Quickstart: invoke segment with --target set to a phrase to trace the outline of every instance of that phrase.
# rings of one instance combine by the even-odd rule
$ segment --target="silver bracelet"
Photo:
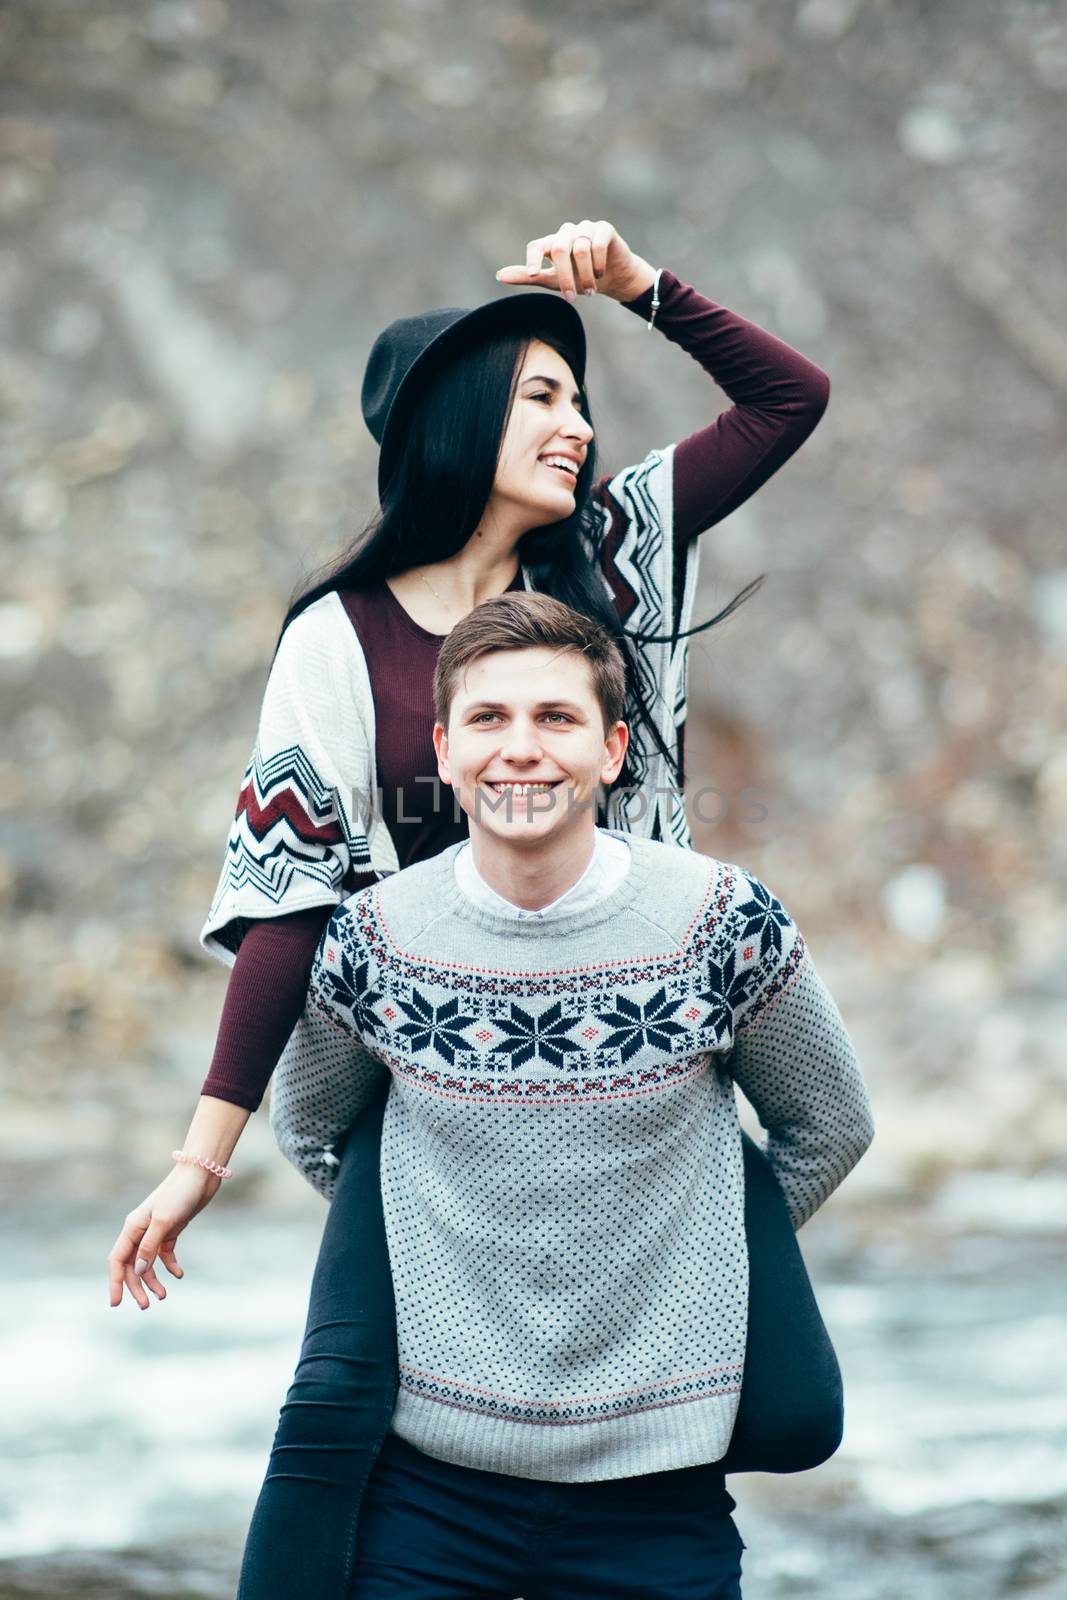
[[[654,326],[656,314],[660,306],[659,291],[660,280],[663,268],[656,269],[652,290],[651,315],[647,325],[647,331],[652,331]]]

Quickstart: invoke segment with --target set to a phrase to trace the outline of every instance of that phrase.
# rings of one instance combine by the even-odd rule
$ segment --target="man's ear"
[[[620,720],[605,737],[606,757],[601,770],[600,779],[602,783],[612,783],[618,776],[624,760],[629,741],[629,731],[626,723]]]
[[[433,729],[432,736],[435,752],[437,756],[439,776],[444,783],[451,784],[448,757],[448,741],[446,729],[441,723],[435,722]]]

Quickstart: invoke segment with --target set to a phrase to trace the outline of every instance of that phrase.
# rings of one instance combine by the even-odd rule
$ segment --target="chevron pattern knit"
[[[768,1153],[797,1227],[822,1203],[864,1151],[872,1131],[859,1067],[836,1006],[816,973],[800,932],[773,893],[741,868],[633,837],[630,873],[600,904],[544,924],[514,920],[468,902],[453,878],[454,847],[350,898],[332,917],[316,957],[307,1011],[277,1069],[271,1117],[282,1150],[323,1194],[332,1194],[335,1147],[385,1071],[392,1077],[383,1133],[383,1197],[397,1308],[401,1387],[394,1429],[424,1452],[468,1466],[546,1480],[581,1481],[660,1471],[719,1459],[731,1436],[743,1368],[747,1301],[741,1149],[733,1086],[740,1085],[769,1132]]]

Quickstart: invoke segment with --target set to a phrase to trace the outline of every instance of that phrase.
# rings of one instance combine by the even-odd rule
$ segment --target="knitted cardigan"
[[[257,735],[212,904],[200,938],[205,948],[231,966],[248,922],[341,900],[359,873],[397,871],[397,852],[383,819],[375,765],[375,711],[363,649],[338,595],[330,592],[286,627],[267,684]],[[675,589],[671,445],[618,472],[595,503],[585,536],[609,599],[624,612],[626,629],[660,637],[672,634]],[[630,706],[632,790],[613,793],[610,822],[628,834],[691,844],[683,798],[672,782],[668,765]],[[686,712],[687,638],[671,644],[643,644],[637,653],[641,687],[663,740],[676,761]],[[694,537],[686,547],[678,629],[689,627],[697,584],[700,541]],[[524,585],[534,587],[524,567]]]
[[[281,1057],[272,1094],[272,1124],[282,1150],[322,1194],[332,1194],[338,1144],[387,1071],[392,1077],[382,1136],[382,1194],[397,1310],[400,1383],[394,1430],[424,1452],[471,1467],[554,1481],[584,1481],[666,1470],[720,1459],[731,1437],[744,1368],[748,1283],[741,1144],[733,1085],[740,1085],[769,1132],[767,1154],[796,1228],[824,1201],[863,1153],[871,1137],[870,1108],[846,1029],[792,919],[768,888],[741,868],[650,840],[632,839],[630,873],[604,901],[541,924],[472,904],[454,880],[455,846],[354,895],[334,913],[317,953],[304,1022]]]

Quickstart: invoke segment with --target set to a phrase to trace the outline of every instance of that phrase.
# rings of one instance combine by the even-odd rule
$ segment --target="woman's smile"
[[[581,463],[573,457],[557,452],[550,452],[539,457],[539,462],[548,469],[567,481],[569,487],[573,488],[580,470]]]

